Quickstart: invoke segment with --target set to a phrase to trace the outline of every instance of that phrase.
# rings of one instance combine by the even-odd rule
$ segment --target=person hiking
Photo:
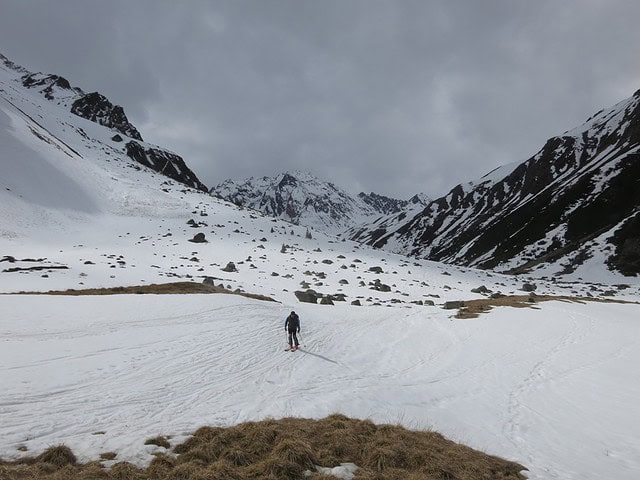
[[[293,310],[289,315],[285,321],[285,331],[288,332],[288,342],[289,346],[286,350],[296,351],[299,348],[299,342],[296,334],[300,332],[300,320],[298,315]]]

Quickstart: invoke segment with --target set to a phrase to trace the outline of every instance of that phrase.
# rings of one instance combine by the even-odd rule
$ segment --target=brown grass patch
[[[460,308],[454,318],[463,319],[477,318],[480,314],[489,312],[495,307],[531,308],[535,308],[538,303],[549,301],[558,301],[584,303],[586,302],[609,303],[632,304],[638,304],[638,302],[633,302],[621,300],[585,297],[542,295],[513,295],[496,298],[477,299],[464,301],[464,306]]]
[[[145,470],[125,462],[116,463],[110,470],[101,468],[97,462],[81,465],[74,463],[66,450],[63,456],[61,446],[55,447],[58,453],[51,457],[52,452],[17,462],[0,462],[0,478],[10,480],[41,478],[47,480],[67,479],[72,480],[104,479],[127,480],[255,480],[262,479],[283,480],[303,479],[306,470],[314,470],[314,465],[333,467],[349,461],[360,467],[356,474],[355,480],[437,479],[466,480],[522,480],[522,465],[489,455],[448,440],[438,433],[429,431],[411,431],[395,425],[376,425],[366,420],[357,420],[335,414],[321,420],[290,418],[245,423],[229,428],[204,427],[196,431],[191,438],[174,449],[174,455],[158,454]],[[314,472],[310,479],[331,478]],[[52,457],[64,459],[51,464]]]
[[[163,436],[159,436],[155,437],[145,440],[144,444],[147,445],[154,445],[162,447],[168,449],[170,448],[170,444],[167,438]]]
[[[31,292],[21,291],[16,294],[41,295],[65,295],[70,296],[93,295],[139,294],[213,294],[217,293],[238,295],[259,300],[276,302],[273,298],[267,296],[236,291],[213,285],[206,285],[202,283],[192,282],[172,282],[163,284],[154,284],[135,286],[86,289],[70,289],[57,291],[53,290],[46,292]]]

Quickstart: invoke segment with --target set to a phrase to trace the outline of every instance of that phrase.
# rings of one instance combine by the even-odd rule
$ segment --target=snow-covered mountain
[[[637,275],[640,271],[640,90],[631,97],[610,108],[600,111],[580,126],[559,136],[549,139],[537,154],[525,161],[498,168],[476,181],[456,186],[445,196],[431,202],[415,216],[394,215],[379,219],[370,224],[354,228],[348,233],[348,237],[367,244],[420,258],[510,272],[535,272],[540,275],[561,275],[579,277],[594,269],[603,272],[613,270],[626,275]]]
[[[409,200],[398,200],[373,193],[367,194],[361,193],[355,198],[332,183],[321,180],[307,172],[291,171],[271,177],[250,178],[238,181],[229,179],[211,189],[211,194],[242,206],[252,208],[270,216],[283,219],[296,224],[311,227],[317,230],[333,234],[340,233],[354,224],[358,224],[391,213],[396,213],[424,201],[424,196],[420,194]]]
[[[25,98],[25,90],[36,92],[49,102],[77,116],[106,127],[113,131],[108,142],[101,145],[102,140],[89,137],[81,126],[75,127],[80,135],[84,136],[87,143],[93,142],[95,148],[106,148],[118,151],[125,151],[128,157],[149,168],[179,182],[202,191],[207,191],[207,188],[187,166],[180,156],[165,149],[145,143],[136,127],[130,123],[122,107],[111,103],[106,97],[97,92],[87,93],[77,87],[72,87],[68,80],[56,74],[32,73],[0,54],[0,90],[4,102],[11,104],[21,103],[17,97]],[[30,116],[32,123],[38,124],[37,118],[42,115]],[[31,105],[40,108],[32,96]],[[59,121],[60,128],[64,128],[64,121]],[[74,127],[68,123],[66,127]]]
[[[617,286],[582,282],[554,282],[412,259],[321,234],[306,239],[305,228],[231,204],[161,174],[129,157],[125,142],[112,139],[127,134],[70,112],[77,93],[52,85],[50,95],[23,85],[25,72],[0,63],[0,289],[0,459],[37,455],[52,445],[66,444],[82,462],[101,460],[106,467],[125,461],[146,465],[160,452],[172,460],[177,452],[144,441],[164,434],[174,447],[202,425],[225,426],[243,421],[290,416],[321,418],[335,412],[380,423],[399,423],[412,428],[431,428],[473,447],[526,464],[530,479],[636,479],[640,470],[639,379],[629,373],[640,360],[637,342],[639,304],[539,302],[536,309],[498,308],[474,320],[456,320],[448,302],[522,293],[525,284],[541,295],[591,296],[633,302],[640,300],[640,280]],[[223,285],[227,291],[263,294],[277,301],[267,302],[236,295],[124,295],[125,289],[140,294],[139,287],[176,281]],[[302,318],[302,351],[284,352],[284,318],[294,308]],[[73,296],[79,289],[110,287],[123,294]],[[11,294],[67,290],[68,295]],[[117,454],[114,460],[99,459],[106,452]],[[608,395],[592,395],[594,384]]]

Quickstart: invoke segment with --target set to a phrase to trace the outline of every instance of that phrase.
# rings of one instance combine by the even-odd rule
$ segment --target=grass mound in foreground
[[[282,480],[304,479],[306,470],[315,471],[314,465],[333,467],[346,462],[355,463],[359,468],[354,478],[358,480],[520,480],[526,478],[519,473],[525,469],[522,465],[483,453],[445,439],[441,434],[429,431],[409,431],[399,426],[387,425],[376,425],[370,421],[351,419],[342,415],[335,414],[321,420],[290,418],[245,423],[230,428],[204,427],[197,430],[186,442],[175,447],[172,454],[158,454],[145,470],[125,462],[115,463],[110,470],[103,469],[99,463],[77,464],[66,447],[58,446],[58,453],[46,452],[37,457],[13,462],[0,462],[0,478],[8,480],[38,479],[59,480],[115,479],[120,480],[206,480],[251,480],[255,479]],[[331,478],[316,472],[309,479]],[[68,461],[51,461],[62,456]]]

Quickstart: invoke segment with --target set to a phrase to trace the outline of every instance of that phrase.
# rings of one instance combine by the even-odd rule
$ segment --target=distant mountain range
[[[14,113],[30,133],[69,158],[85,159],[89,156],[118,164],[143,190],[150,174],[163,178],[161,190],[192,189],[207,193],[277,218],[417,258],[512,273],[524,273],[552,277],[593,277],[593,271],[604,278],[609,273],[635,277],[640,271],[640,92],[610,108],[598,112],[580,126],[548,140],[535,155],[523,162],[503,166],[472,182],[455,186],[447,195],[431,201],[421,193],[405,201],[371,193],[353,196],[330,183],[298,170],[268,177],[228,180],[209,190],[178,154],[145,142],[140,131],[129,121],[123,109],[97,92],[86,93],[59,75],[31,72],[0,55],[0,99],[6,114],[0,120],[10,133]],[[47,195],[31,188],[28,193],[45,204],[66,186],[56,184],[55,164],[49,174],[33,165],[15,160],[13,152],[3,150],[5,164],[12,168],[11,177],[4,175],[6,191],[19,196],[18,186],[29,182],[29,175],[46,179]],[[104,185],[107,197],[112,188]],[[85,168],[80,161],[73,168]],[[102,188],[96,179],[93,188]]]
[[[599,111],[580,126],[548,140],[538,153],[525,161],[496,169],[477,181],[455,186],[448,194],[429,203],[416,215],[394,214],[348,230],[347,237],[366,244],[419,258],[514,273],[535,272],[552,276],[573,274],[581,267],[589,269],[591,265],[604,263],[608,269],[630,275],[640,274],[640,89],[631,97],[610,108]]]
[[[227,180],[211,189],[211,194],[239,205],[260,211],[267,215],[286,220],[293,223],[306,226],[329,233],[339,233],[352,226],[381,216],[406,210],[412,208],[423,208],[428,201],[423,194],[417,195],[408,200],[400,200],[373,193],[361,193],[355,197],[331,183],[320,179],[308,173],[299,171],[290,171],[271,177],[250,178],[242,180]]]

